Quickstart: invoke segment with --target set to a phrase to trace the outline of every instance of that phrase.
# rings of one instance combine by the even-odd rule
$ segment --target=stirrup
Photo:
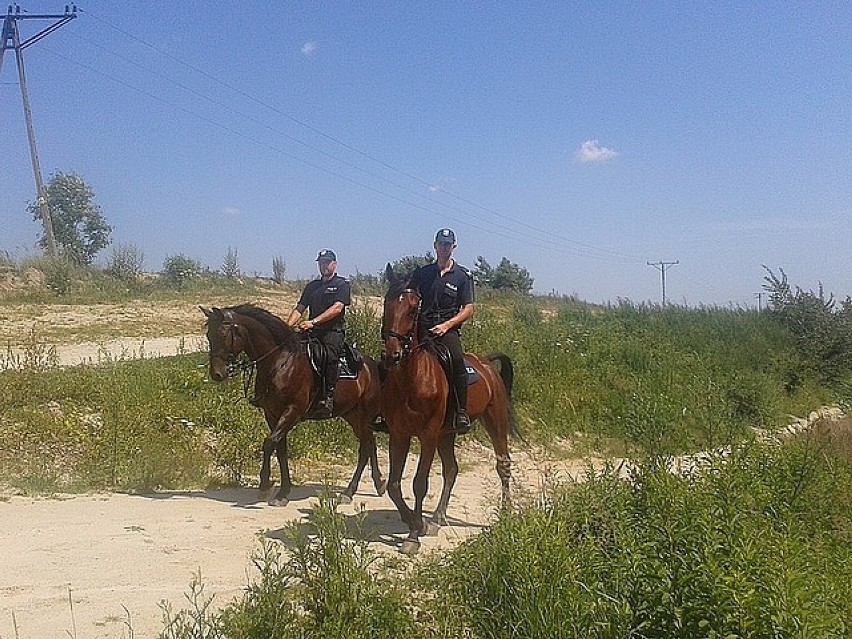
[[[370,423],[370,427],[373,432],[389,433],[389,428],[387,423],[383,416],[379,415]]]
[[[468,434],[472,427],[472,422],[466,411],[458,411],[455,416],[453,422],[453,427],[449,432],[461,435]]]

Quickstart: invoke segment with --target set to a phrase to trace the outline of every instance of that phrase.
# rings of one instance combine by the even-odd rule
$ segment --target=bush
[[[109,275],[116,279],[126,283],[136,283],[142,272],[144,260],[144,253],[136,246],[127,244],[114,247],[110,257],[107,262],[106,271]]]
[[[837,387],[852,371],[852,298],[848,297],[838,305],[832,294],[826,297],[821,285],[816,293],[798,288],[792,289],[783,270],[778,277],[769,269],[765,267],[767,272],[765,288],[770,294],[769,311],[772,317],[790,330],[795,338],[798,349],[805,357],[809,368],[817,374],[822,382]]]
[[[178,254],[173,256],[169,256],[164,260],[163,269],[163,274],[166,281],[171,285],[178,287],[183,287],[190,281],[201,276],[202,272],[202,267],[200,262],[182,254]]]

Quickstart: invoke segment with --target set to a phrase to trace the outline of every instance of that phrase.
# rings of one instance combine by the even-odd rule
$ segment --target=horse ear
[[[212,311],[211,311],[206,308],[202,306],[199,306],[199,308],[204,314],[208,319],[213,315]]]
[[[388,282],[395,282],[396,276],[390,263],[386,263],[385,276]]]

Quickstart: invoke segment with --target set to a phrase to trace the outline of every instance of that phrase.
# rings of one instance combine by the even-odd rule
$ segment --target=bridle
[[[400,358],[395,361],[397,363],[410,354],[421,347],[420,343],[412,349],[412,345],[417,327],[418,322],[417,320],[422,302],[422,297],[416,289],[410,288],[404,288],[399,294],[398,301],[401,301],[404,295],[408,293],[415,295],[417,298],[417,304],[409,311],[409,317],[413,320],[410,329],[404,334],[388,329],[384,326],[384,317],[381,329],[381,336],[383,343],[389,338],[394,338],[400,341],[402,348],[402,353]]]
[[[225,311],[224,319],[219,326],[226,328],[225,339],[230,342],[225,350],[227,355],[211,352],[211,356],[224,360],[226,363],[228,380],[241,373],[243,377],[243,396],[250,404],[258,405],[262,398],[255,395],[249,395],[249,390],[254,384],[257,372],[257,365],[271,355],[281,350],[282,345],[278,344],[256,359],[249,358],[247,354],[244,359],[238,360],[235,350],[236,339],[235,334],[239,325],[233,318],[232,311]],[[247,343],[251,344],[250,336],[246,335],[244,339]],[[264,396],[269,394],[268,386]],[[245,346],[240,352],[246,353]],[[291,351],[287,360],[293,355]]]

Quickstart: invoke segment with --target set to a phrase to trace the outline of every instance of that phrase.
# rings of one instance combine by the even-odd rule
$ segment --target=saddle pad
[[[476,383],[479,379],[479,374],[466,357],[465,360],[465,367],[467,374],[467,380],[469,385]]]

